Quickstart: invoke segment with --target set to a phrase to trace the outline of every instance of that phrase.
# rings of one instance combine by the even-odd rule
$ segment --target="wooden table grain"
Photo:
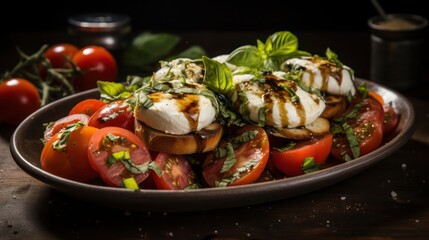
[[[15,163],[9,151],[9,140],[15,128],[0,123],[0,239],[230,239],[361,239],[376,240],[399,239],[429,239],[429,112],[428,90],[416,90],[412,92],[404,92],[415,108],[417,129],[411,140],[396,152],[372,167],[341,182],[322,189],[298,196],[251,206],[228,209],[182,213],[128,211],[124,209],[112,209],[81,201],[54,190],[23,172]],[[348,39],[358,38],[356,44],[366,39],[367,33],[339,33],[335,35],[324,33],[302,33],[300,38],[308,48],[315,49],[326,47],[329,38],[337,48],[346,49]],[[212,33],[206,37],[200,37],[195,33],[188,33],[184,35],[196,41],[201,38],[206,47],[213,43],[209,36],[226,36],[230,39],[219,40],[220,47],[208,48],[214,53],[231,50],[241,44],[240,36],[244,39],[254,39],[255,35],[263,37],[265,33]],[[355,60],[351,57],[345,57],[361,69],[362,75],[356,74],[365,78],[368,73],[365,57],[368,57],[368,52],[361,53],[355,49]],[[28,45],[31,49],[41,44],[52,34],[46,33],[41,35]],[[13,52],[8,49],[7,54],[0,57],[0,61],[4,67],[8,65],[7,55]],[[10,42],[26,43],[18,39],[17,35],[11,35]],[[320,43],[313,44],[306,37],[322,39]],[[366,42],[360,48],[368,51]],[[54,39],[61,40],[62,34],[58,34]]]

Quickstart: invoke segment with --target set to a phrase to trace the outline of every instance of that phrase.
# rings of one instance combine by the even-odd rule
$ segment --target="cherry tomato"
[[[106,103],[100,100],[96,99],[86,99],[76,104],[70,111],[68,115],[77,114],[84,114],[90,117],[98,110],[102,107],[106,105]]]
[[[74,86],[76,91],[81,91],[91,89],[97,87],[97,81],[108,81],[112,82],[116,80],[117,76],[117,65],[115,60],[109,51],[102,47],[96,46],[87,46],[74,54],[72,60],[83,72],[83,74],[74,80]]]
[[[66,132],[57,132],[51,139],[47,141],[42,151],[40,160],[42,169],[58,176],[69,179],[82,182],[87,182],[95,178],[97,174],[89,164],[87,152],[89,141],[91,137],[98,129],[87,126],[82,126],[70,132],[66,145],[63,149],[56,149],[54,148],[61,138]]]
[[[134,116],[133,111],[128,103],[124,100],[120,100],[118,101],[112,102],[102,107],[93,114],[90,118],[88,125],[93,126],[97,128],[101,128],[109,126],[114,126],[124,128],[130,131],[134,132]]]
[[[56,121],[49,124],[46,128],[44,132],[44,138],[46,141],[50,139],[57,133],[62,130],[67,126],[74,123],[81,122],[85,125],[88,125],[89,119],[88,115],[82,114],[74,114],[62,118]]]
[[[381,145],[383,136],[382,126],[384,119],[384,113],[383,108],[379,102],[371,98],[367,98],[363,99],[359,98],[352,102],[352,104],[348,111],[343,116],[343,117],[348,115],[358,104],[365,104],[357,112],[356,116],[347,119],[346,122],[353,130],[354,134],[358,140],[360,153],[359,156],[365,155],[375,150]],[[346,134],[342,133],[334,134],[333,145],[332,143],[331,153],[336,159],[344,160],[345,154],[354,159]]]
[[[226,157],[216,159],[214,153],[209,154],[204,162],[202,175],[207,184],[211,186],[229,186],[249,184],[254,182],[259,178],[267,163],[269,155],[269,144],[266,132],[260,127],[253,125],[246,125],[238,130],[234,135],[236,137],[246,132],[251,132],[256,133],[255,138],[243,143],[234,149],[235,161],[231,167],[223,172],[222,169],[226,161]],[[220,146],[225,147],[227,143],[224,141]]]
[[[382,127],[383,131],[383,134],[386,135],[392,132],[397,126],[399,122],[399,116],[390,104],[387,104],[383,106],[384,112],[384,119]]]
[[[152,161],[149,152],[141,139],[131,132],[125,129],[116,127],[107,127],[98,130],[90,139],[87,151],[89,158],[90,165],[96,170],[107,185],[117,187],[123,187],[123,181],[126,179],[133,178],[137,184],[141,184],[150,174],[149,170],[145,171],[141,170]]]
[[[276,168],[284,174],[289,177],[300,175],[310,171],[317,170],[318,165],[325,162],[330,152],[332,142],[333,138],[333,134],[329,133],[320,137],[311,139],[296,143],[297,144],[285,151],[281,151],[274,149],[271,152],[271,159]],[[308,167],[307,164],[306,159],[312,163]]]
[[[155,172],[152,172],[152,176],[155,183],[158,189],[172,190],[183,189],[190,187],[194,187],[196,183],[196,175],[193,171],[191,165],[183,155],[175,155],[163,153],[159,153],[155,161],[158,166],[162,172],[162,176],[158,176]]]
[[[23,121],[26,117],[35,111],[40,108],[40,96],[38,91],[36,87],[30,82],[24,79],[20,78],[14,78],[5,81],[0,84],[0,122],[12,125],[17,125]]]
[[[80,50],[75,46],[71,44],[65,43],[60,43],[51,46],[47,49],[45,53],[45,57],[49,60],[53,68],[70,68],[70,66],[67,60],[67,58],[71,60],[72,56],[77,52]]]

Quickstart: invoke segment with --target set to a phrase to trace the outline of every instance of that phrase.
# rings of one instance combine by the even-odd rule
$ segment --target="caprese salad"
[[[298,50],[298,39],[291,32],[276,32],[264,42],[258,40],[256,46],[248,45],[240,47],[228,54],[212,58],[192,59],[179,58],[168,62],[161,62],[161,67],[150,76],[129,76],[125,84],[99,81],[100,99],[86,99],[71,109],[69,115],[47,125],[43,138],[45,143],[40,159],[44,170],[62,177],[83,182],[91,182],[98,178],[109,186],[133,189],[149,188],[168,189],[189,189],[209,187],[221,187],[248,184],[266,179],[272,180],[280,178],[291,177],[316,171],[325,164],[328,158],[339,163],[356,159],[380,147],[383,137],[395,130],[399,117],[389,102],[385,103],[380,95],[367,89],[365,85],[356,86],[353,70],[339,61],[337,55],[328,48],[324,57]]]

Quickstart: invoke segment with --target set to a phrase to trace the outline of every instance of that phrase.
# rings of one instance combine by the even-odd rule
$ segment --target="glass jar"
[[[118,53],[126,47],[127,41],[126,37],[131,31],[129,16],[120,14],[104,13],[92,13],[88,14],[76,15],[68,18],[69,27],[68,32],[73,37],[73,42],[81,47],[89,45],[95,45],[102,46],[114,53]]]

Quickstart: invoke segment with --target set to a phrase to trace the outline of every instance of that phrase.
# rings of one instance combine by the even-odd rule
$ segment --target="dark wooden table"
[[[95,205],[75,199],[54,190],[23,172],[15,163],[9,151],[9,140],[15,128],[0,124],[0,239],[372,239],[429,239],[429,124],[429,91],[425,89],[416,89],[403,92],[411,101],[415,107],[417,129],[411,140],[395,153],[374,166],[337,184],[312,192],[294,197],[258,205],[229,209],[184,213],[152,212],[143,212],[112,209]],[[344,62],[355,68],[357,77],[368,78],[369,44],[368,33],[338,32],[328,33],[304,32],[298,34],[303,49],[316,53],[323,53],[327,45],[337,51]],[[271,33],[231,32],[200,32],[196,33],[182,33],[185,41],[202,44],[213,55],[230,51],[243,44],[254,44],[256,38],[264,39]],[[3,38],[4,43],[0,58],[1,70],[8,69],[16,63],[14,45],[19,45],[31,50],[37,49],[41,44],[68,41],[65,33],[15,33]]]

